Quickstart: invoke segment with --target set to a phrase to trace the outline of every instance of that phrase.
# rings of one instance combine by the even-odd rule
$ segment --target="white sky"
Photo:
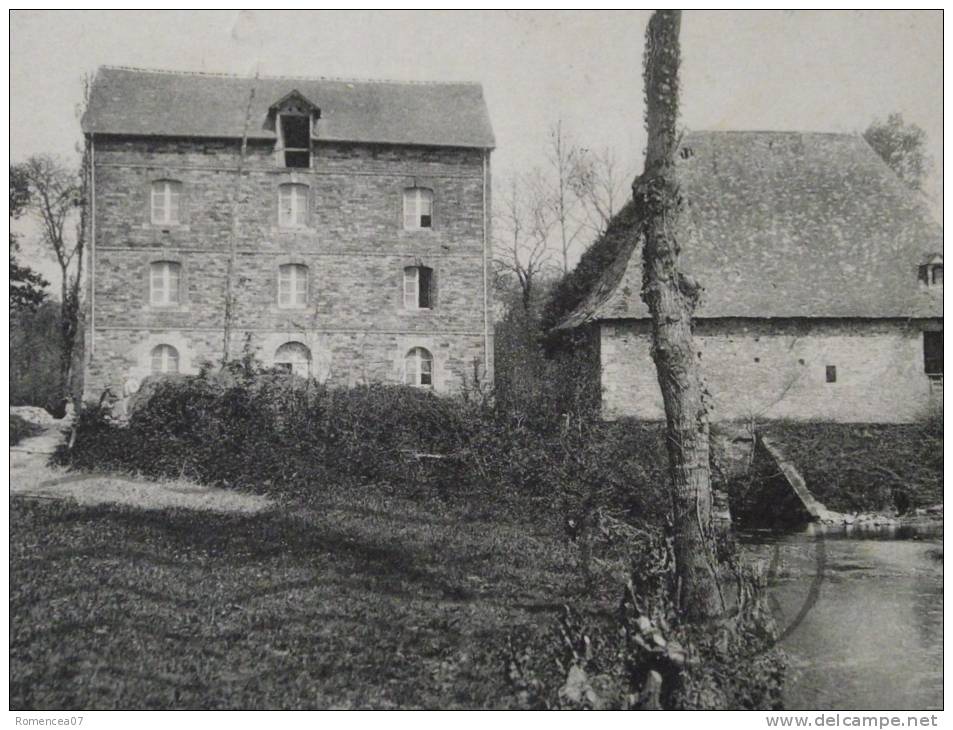
[[[14,163],[40,151],[72,156],[81,131],[74,111],[81,99],[81,76],[102,64],[249,74],[259,62],[262,74],[429,80],[474,80],[483,84],[497,141],[493,161],[495,181],[542,162],[548,127],[560,117],[579,143],[595,147],[612,146],[632,171],[640,170],[643,145],[641,59],[647,11],[14,11],[11,20],[11,158]],[[930,199],[941,199],[942,119],[942,13],[938,11],[785,11],[719,12],[687,11],[683,17],[682,123],[693,129],[752,129],[861,132],[872,120],[896,111],[925,130],[937,170],[925,188]]]

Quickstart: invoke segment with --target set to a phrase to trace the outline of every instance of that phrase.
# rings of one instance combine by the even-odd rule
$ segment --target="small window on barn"
[[[150,305],[155,306],[170,306],[179,304],[180,300],[181,267],[179,263],[170,261],[157,261],[150,264]]]
[[[279,227],[302,227],[308,224],[308,207],[309,189],[307,185],[296,183],[287,183],[279,185]]]
[[[311,161],[311,120],[309,115],[299,114],[280,114],[278,118],[280,153],[284,166],[290,168],[309,168]]]
[[[180,217],[180,201],[182,184],[174,180],[157,180],[152,183],[151,190],[151,222],[156,225],[173,225],[179,223]]]
[[[432,287],[433,279],[433,270],[424,266],[413,266],[404,268],[404,283],[403,287],[404,299],[404,305],[406,309],[415,310],[431,309],[433,305]]]
[[[835,383],[837,380],[837,375],[836,366],[828,365],[826,368],[826,383]]]
[[[275,368],[304,377],[310,376],[312,358],[309,348],[300,342],[289,342],[280,346],[275,353],[274,362]]]
[[[433,225],[433,189],[419,187],[405,189],[403,195],[403,216],[404,228],[408,230],[431,229]]]
[[[943,331],[926,331],[923,333],[924,365],[925,373],[931,376],[942,376],[943,372]]]
[[[941,286],[943,285],[943,264],[937,264],[932,267],[931,276],[931,284]]]
[[[175,348],[167,344],[162,344],[155,347],[151,352],[151,372],[155,374],[179,373],[179,353]]]
[[[417,347],[410,350],[405,357],[405,384],[420,387],[433,387],[433,358],[431,353],[423,347]]]

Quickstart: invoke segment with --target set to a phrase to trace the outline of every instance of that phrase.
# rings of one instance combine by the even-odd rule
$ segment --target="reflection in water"
[[[789,656],[790,666],[785,688],[785,709],[798,710],[921,710],[942,708],[942,565],[927,553],[942,544],[937,531],[911,539],[875,535],[749,533],[741,537],[751,555],[766,561],[773,566],[771,585],[772,603],[781,627],[788,627],[780,644]]]

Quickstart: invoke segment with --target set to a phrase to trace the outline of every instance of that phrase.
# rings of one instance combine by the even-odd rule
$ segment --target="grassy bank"
[[[943,443],[942,420],[936,419],[916,424],[848,424],[777,422],[761,428],[764,434],[776,438],[800,470],[813,494],[831,510],[857,512],[896,509],[902,512],[943,501]]]
[[[573,555],[562,537],[531,526],[436,512],[403,499],[351,494],[305,508],[285,508],[253,517],[170,510],[149,512],[56,502],[14,501],[11,514],[11,707],[15,709],[200,708],[508,707],[514,700],[498,652],[510,630],[535,632],[552,623],[562,601],[581,598],[573,584]]]

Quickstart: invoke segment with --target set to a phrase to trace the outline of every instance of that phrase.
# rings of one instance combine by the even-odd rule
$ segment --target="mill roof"
[[[318,78],[252,77],[100,67],[92,85],[88,108],[81,122],[85,133],[125,135],[221,138],[241,138],[250,96],[254,89],[250,110],[249,138],[275,139],[274,126],[267,123],[271,107],[294,91],[312,102],[321,112],[314,126],[315,140],[459,147],[490,149],[495,144],[481,85],[472,83],[426,83]]]
[[[942,316],[942,287],[920,286],[917,273],[926,252],[942,254],[942,232],[919,195],[904,185],[860,135],[774,132],[690,132],[682,138],[676,162],[685,208],[678,234],[681,247],[681,267],[705,287],[696,317],[808,317],[906,318]],[[586,283],[584,294],[557,327],[567,328],[598,320],[648,317],[650,313],[640,297],[642,273],[638,218],[630,204],[618,215],[606,238],[594,245],[616,247],[615,256],[601,256],[608,263]]]

